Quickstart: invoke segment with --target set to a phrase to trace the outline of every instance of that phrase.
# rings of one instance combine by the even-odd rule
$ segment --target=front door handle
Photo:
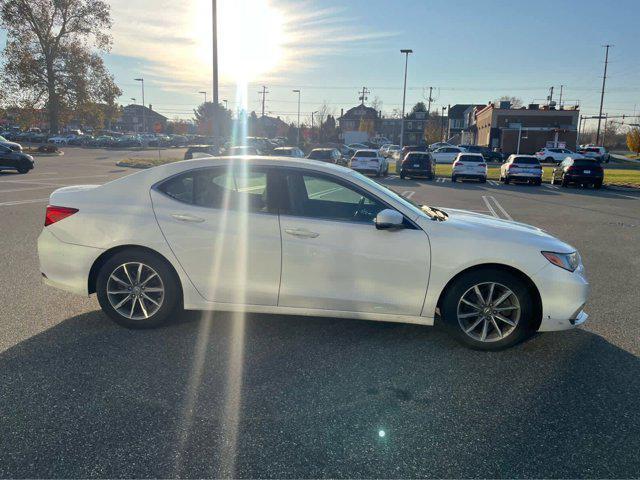
[[[286,233],[297,237],[306,238],[315,238],[319,236],[319,233],[313,232],[306,229],[285,229]]]
[[[189,214],[185,214],[175,213],[177,214],[173,214],[170,216],[176,220],[183,222],[189,222],[200,223],[205,221],[205,219],[200,217],[194,216]]]

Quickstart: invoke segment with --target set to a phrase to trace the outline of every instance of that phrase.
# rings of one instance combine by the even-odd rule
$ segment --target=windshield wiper
[[[426,213],[434,220],[439,221],[445,221],[448,217],[448,215],[443,211],[434,207],[432,207],[425,205],[420,205],[420,208]]]

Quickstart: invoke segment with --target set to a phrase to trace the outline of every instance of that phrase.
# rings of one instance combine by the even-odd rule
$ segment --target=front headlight
[[[576,270],[580,264],[581,260],[579,255],[577,251],[569,253],[561,253],[545,251],[541,251],[542,255],[553,264],[559,267],[572,272]]]

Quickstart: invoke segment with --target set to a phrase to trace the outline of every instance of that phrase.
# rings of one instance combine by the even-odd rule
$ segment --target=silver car
[[[531,183],[535,185],[541,185],[543,172],[542,167],[538,159],[532,155],[522,155],[512,154],[501,167],[500,172],[500,180],[508,185],[511,181],[517,181]]]

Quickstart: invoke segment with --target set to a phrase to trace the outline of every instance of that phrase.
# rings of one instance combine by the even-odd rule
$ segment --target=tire
[[[457,176],[453,175],[451,178],[452,183],[456,183],[457,181]]]
[[[510,179],[509,179],[508,175],[504,177],[504,182],[505,184],[509,184],[510,183]]]
[[[161,326],[182,309],[182,296],[179,278],[165,260],[154,254],[144,250],[132,248],[117,253],[108,259],[101,267],[97,277],[96,288],[97,297],[103,312],[116,323],[124,327],[136,329],[155,328]],[[107,294],[107,287],[110,292],[117,291],[131,291],[122,283],[130,283],[126,273],[127,271],[135,284],[137,268],[142,263],[141,280],[147,290],[140,292],[151,300],[143,297],[136,299],[127,293]],[[133,315],[128,316],[120,312],[129,309],[133,302]],[[120,308],[116,310],[120,300],[129,297]],[[112,280],[112,275],[121,280],[120,282]],[[129,266],[125,273],[123,265]],[[154,305],[152,300],[160,306]],[[156,290],[163,289],[161,293]],[[155,278],[152,273],[156,274]]]
[[[568,182],[564,177],[563,175],[560,185],[562,186],[560,187],[567,188],[568,186]]]
[[[537,312],[529,288],[522,279],[510,272],[492,268],[485,268],[466,273],[457,278],[453,284],[448,287],[440,306],[441,317],[446,328],[459,342],[468,347],[479,350],[496,351],[510,347],[527,339],[534,333]],[[484,307],[476,295],[474,288],[477,285],[485,301],[491,291],[491,284],[494,284],[492,300],[496,300],[510,292],[508,296],[498,305]],[[486,310],[488,317],[482,317],[483,312],[473,315],[478,310],[461,301],[463,298]],[[469,333],[465,333],[475,322],[479,322]],[[506,310],[495,311],[498,307]],[[493,315],[501,315],[501,319]],[[483,332],[485,325],[487,330]],[[498,331],[502,334],[502,339]]]
[[[479,180],[480,183],[485,183],[487,182],[487,178],[485,177],[480,177]]]
[[[30,169],[26,168],[18,168],[17,170],[19,174],[26,174],[28,173]]]
[[[594,189],[601,189],[602,187],[602,183],[603,182],[599,181],[593,184]]]
[[[534,180],[534,185],[539,186],[541,186],[542,182],[542,180],[541,179],[538,179]]]
[[[401,172],[400,175],[400,179],[403,180],[405,179],[405,174]]]
[[[378,169],[375,174],[375,177],[378,178],[381,176],[381,169]]]

